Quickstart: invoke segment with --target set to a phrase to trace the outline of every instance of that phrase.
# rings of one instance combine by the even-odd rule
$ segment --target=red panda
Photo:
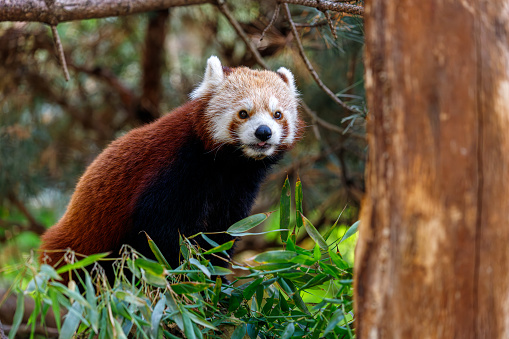
[[[216,56],[208,58],[204,79],[190,95],[191,100],[155,122],[135,129],[110,144],[90,165],[79,181],[64,216],[43,235],[40,261],[55,265],[64,256],[62,250],[69,248],[78,253],[87,255],[110,251],[117,256],[122,244],[129,244],[145,256],[153,257],[143,230],[154,240],[171,266],[175,269],[179,264],[179,233],[188,236],[201,232],[223,231],[236,222],[248,216],[261,183],[267,172],[300,137],[302,123],[298,115],[298,94],[292,73],[284,67],[275,72],[252,70],[244,67],[234,68],[223,67]],[[220,234],[211,238],[220,244],[230,240],[231,236]],[[213,261],[214,265],[225,265]]]

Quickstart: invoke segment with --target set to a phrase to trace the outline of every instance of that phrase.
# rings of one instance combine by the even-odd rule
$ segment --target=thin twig
[[[366,140],[366,136],[358,133],[352,132],[350,130],[345,132],[345,129],[343,128],[330,123],[321,118],[313,111],[309,108],[305,102],[301,102],[301,107],[305,113],[311,117],[313,121],[314,121],[321,126],[329,130],[343,135],[344,134],[348,133],[349,136],[362,140]]]
[[[281,3],[287,4],[287,3],[306,6],[309,7],[313,7],[318,9],[322,11],[327,10],[349,14],[353,15],[362,16],[364,15],[364,7],[348,4],[326,0],[321,0],[318,2],[315,0],[280,0]]]
[[[54,41],[57,54],[59,61],[63,69],[66,81],[70,80],[69,74],[63,48],[57,29],[56,25],[51,25],[51,29],[53,34]]]
[[[288,4],[284,3],[283,5],[285,10],[285,13],[289,22],[301,57],[313,78],[319,87],[335,102],[342,107],[351,112],[358,112],[346,104],[341,100],[323,83],[318,75],[314,69],[311,63],[305,54],[303,45],[296,27],[292,19]]]
[[[260,41],[262,41],[266,33],[273,25],[279,15],[280,9],[280,4],[278,3],[276,7],[272,18],[268,25],[263,31],[260,38]]]
[[[266,62],[265,62],[255,46],[253,44],[248,36],[244,31],[237,20],[234,17],[227,7],[224,0],[218,0],[217,3],[218,8],[227,19],[233,27],[237,33],[245,43],[248,48],[253,55],[257,63],[262,67],[266,69],[269,68]]]
[[[321,11],[323,12],[325,16],[330,29],[332,34],[334,38],[334,40],[337,40],[338,37],[337,36],[335,28],[332,22],[332,20],[330,14],[326,9],[325,11]],[[319,1],[321,0],[316,0]]]

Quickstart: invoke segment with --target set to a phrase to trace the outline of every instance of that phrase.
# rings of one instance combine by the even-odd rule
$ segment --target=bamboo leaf
[[[297,256],[297,253],[291,251],[278,250],[274,251],[270,251],[262,253],[258,255],[253,259],[258,262],[279,263],[286,263],[293,258]]]
[[[70,271],[75,269],[84,268],[92,264],[109,255],[111,253],[109,252],[105,253],[99,253],[88,256],[81,260],[77,262],[72,264],[68,264],[61,267],[55,271],[59,274]]]
[[[81,321],[81,316],[83,311],[83,307],[79,302],[75,301],[66,316],[58,339],[72,339]]]
[[[346,232],[340,241],[340,243],[347,239],[357,232],[358,231],[359,223],[360,225],[360,220],[356,222],[346,231]]]
[[[309,236],[318,244],[321,249],[326,250],[328,249],[328,246],[326,242],[320,234],[307,218],[305,216],[301,215],[302,218],[304,223],[305,228]]]
[[[270,213],[261,213],[253,215],[250,216],[235,223],[230,227],[229,226],[228,230],[225,232],[229,234],[235,233],[235,234],[239,233],[243,233],[257,226],[267,219],[270,215],[273,212],[268,212]]]
[[[331,259],[336,266],[341,269],[348,269],[349,267],[349,265],[336,253],[331,249],[328,250],[330,251],[328,251],[331,258]]]
[[[195,266],[199,269],[209,278],[211,277],[211,274],[208,268],[201,264],[197,259],[193,258],[191,258],[190,260],[189,258],[189,263]]]
[[[157,302],[153,310],[151,317],[151,334],[152,338],[158,338],[158,333],[160,328],[160,324],[163,314],[165,306],[166,300],[166,299],[165,295],[161,295],[161,299]]]
[[[290,322],[285,328],[282,334],[281,335],[281,339],[287,339],[291,338],[295,331],[295,327],[293,322]]]
[[[257,287],[263,282],[263,278],[258,278],[250,283],[244,290],[243,293],[244,298],[247,300],[248,300],[252,297],[255,292]]]
[[[170,285],[173,291],[178,294],[189,294],[193,293],[200,292],[212,286],[212,285],[207,283],[187,282],[181,282],[183,283],[173,284]]]
[[[17,297],[16,311],[15,312],[11,329],[9,332],[9,339],[13,339],[21,323],[23,317],[24,311],[24,294],[20,292]]]
[[[150,248],[152,252],[155,256],[158,262],[163,265],[169,270],[173,269],[171,267],[162,253],[156,244],[150,237],[146,232],[144,232],[147,238],[148,243]]]
[[[334,312],[324,332],[323,336],[327,335],[329,333],[334,330],[334,329],[339,322],[344,319],[344,316],[341,309],[338,309],[338,310]]]
[[[284,182],[281,194],[280,201],[280,229],[289,229],[290,224],[291,202],[291,188],[289,182],[288,175]],[[281,231],[281,238],[283,242],[286,242],[288,237],[288,231]]]
[[[233,273],[232,271],[226,268],[219,266],[213,266],[214,270],[212,274],[221,276],[228,275]]]
[[[296,222],[297,228],[301,228],[303,226],[303,222],[301,216],[303,213],[302,200],[303,202],[302,184],[300,178],[298,176],[295,188],[295,193],[296,213]]]
[[[232,334],[231,339],[243,339],[247,333],[247,329],[246,324],[242,324],[236,328]]]
[[[211,254],[212,253],[216,253],[229,250],[230,249],[233,247],[235,240],[231,240],[221,245],[215,247],[203,253],[203,255]]]

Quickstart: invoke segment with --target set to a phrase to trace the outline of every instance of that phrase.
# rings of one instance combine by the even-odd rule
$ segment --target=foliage
[[[284,243],[282,249],[265,252],[256,256],[252,265],[233,263],[233,268],[246,272],[231,283],[221,278],[233,273],[227,268],[212,266],[206,255],[213,255],[225,258],[234,241],[219,245],[211,241],[206,234],[198,234],[189,238],[181,237],[180,242],[183,264],[175,269],[170,267],[152,239],[147,238],[157,261],[146,258],[131,248],[124,247],[123,254],[114,264],[116,275],[114,283],[110,285],[99,265],[107,254],[98,254],[89,256],[56,269],[44,264],[40,268],[29,261],[13,287],[18,296],[18,307],[10,335],[11,339],[21,322],[24,298],[33,298],[36,305],[28,323],[34,330],[38,317],[53,312],[61,338],[72,338],[77,332],[81,337],[98,335],[98,338],[127,338],[130,334],[140,338],[217,338],[221,337],[242,338],[352,338],[352,268],[336,250],[339,240],[330,245],[326,243],[336,224],[322,236],[302,213],[302,184],[297,180],[295,193],[297,223],[290,224],[291,204],[290,184],[286,178],[280,201],[280,234]],[[253,215],[232,225],[226,232],[236,237],[258,234],[250,231],[268,218],[270,212]],[[316,242],[310,250],[296,245],[297,234],[304,231]],[[202,237],[214,247],[205,252],[192,241],[194,237]],[[23,286],[21,278],[26,272],[33,276],[27,286]],[[68,286],[61,284],[62,276],[72,274]],[[64,310],[67,314],[60,323],[60,316]],[[354,233],[349,231],[341,241]]]

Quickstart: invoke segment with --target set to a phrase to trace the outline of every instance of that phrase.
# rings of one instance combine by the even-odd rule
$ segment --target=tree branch
[[[287,3],[306,6],[309,7],[313,7],[318,9],[322,11],[329,10],[337,12],[345,13],[353,15],[362,16],[364,15],[364,7],[348,4],[324,0],[280,0],[281,4],[282,3],[288,4]]]
[[[217,5],[219,9],[227,19],[233,27],[241,39],[243,40],[255,59],[258,64],[265,69],[269,69],[268,65],[258,51],[245,31],[244,31],[239,23],[232,14],[227,7],[224,0],[218,0]]]
[[[290,24],[292,32],[294,36],[301,57],[313,78],[319,87],[335,102],[342,107],[351,112],[357,112],[347,105],[341,100],[323,83],[309,60],[306,55],[296,27],[294,23],[287,3],[284,3],[283,5],[285,12],[287,18]]]
[[[53,25],[63,22],[107,17],[122,16],[139,13],[167,9],[172,7],[205,4],[214,2],[211,0],[97,0],[77,1],[55,0],[50,9],[46,4],[45,0],[11,0],[9,1],[0,1],[0,21],[24,21],[41,22]]]

